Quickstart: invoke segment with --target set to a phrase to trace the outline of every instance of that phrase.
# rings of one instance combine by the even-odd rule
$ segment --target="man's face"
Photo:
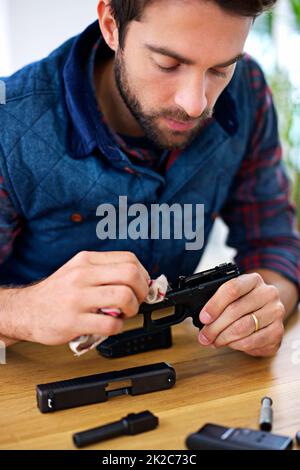
[[[187,147],[199,133],[201,128],[212,115],[216,101],[233,76],[237,59],[242,53],[246,39],[252,24],[252,19],[233,15],[222,10],[215,3],[196,0],[166,0],[153,2],[145,10],[141,22],[133,21],[128,26],[124,50],[118,49],[115,60],[115,76],[118,89],[127,107],[149,139],[159,147],[166,149],[181,149]]]

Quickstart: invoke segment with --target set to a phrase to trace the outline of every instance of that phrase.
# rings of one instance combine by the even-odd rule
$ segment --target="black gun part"
[[[36,390],[38,407],[42,413],[50,412],[107,401],[111,397],[122,395],[138,395],[171,388],[176,382],[176,374],[174,369],[167,363],[158,363],[140,367],[76,378],[52,383],[37,385]]]
[[[189,450],[284,450],[291,449],[293,442],[291,438],[287,436],[283,436],[261,431],[244,428],[230,428],[209,423],[207,423],[195,433],[189,435],[186,440],[186,445]]]
[[[212,297],[222,284],[240,275],[238,267],[233,263],[224,264],[209,270],[189,276],[180,276],[174,286],[170,286],[163,301],[153,304],[142,303],[138,312],[144,315],[144,330],[150,332],[180,323],[188,317],[192,317],[194,326],[201,329],[203,326],[199,318],[200,312],[210,298]],[[152,318],[152,313],[170,307],[174,307],[174,313],[154,320]]]
[[[159,419],[149,411],[145,411],[138,414],[132,413],[120,420],[106,425],[80,432],[73,435],[73,441],[76,447],[80,448],[92,444],[104,441],[106,440],[124,435],[136,435],[155,429],[159,423]]]
[[[106,340],[97,346],[97,351],[103,356],[107,358],[118,358],[154,350],[168,348],[172,346],[172,339],[171,328],[169,327],[160,330],[154,331],[150,333],[146,332],[143,328],[134,329],[111,337]]]

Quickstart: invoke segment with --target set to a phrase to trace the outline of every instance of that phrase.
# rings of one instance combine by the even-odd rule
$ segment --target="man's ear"
[[[104,39],[109,47],[116,52],[119,46],[119,37],[118,28],[115,20],[111,12],[110,5],[110,0],[100,0],[98,4],[98,9],[97,7],[99,25]]]

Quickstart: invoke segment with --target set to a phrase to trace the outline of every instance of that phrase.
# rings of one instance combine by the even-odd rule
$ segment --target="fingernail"
[[[121,315],[121,311],[119,309],[115,309],[103,308],[102,310],[101,308],[101,313],[115,317],[119,317]]]
[[[200,320],[203,324],[210,323],[212,320],[212,318],[210,314],[204,310],[200,313]]]
[[[208,345],[210,342],[210,340],[201,332],[200,331],[198,338],[199,342],[204,345]]]

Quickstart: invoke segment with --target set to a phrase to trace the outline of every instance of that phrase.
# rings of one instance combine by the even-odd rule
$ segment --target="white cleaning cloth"
[[[75,356],[79,356],[94,348],[102,342],[107,339],[107,337],[99,336],[90,334],[92,335],[81,336],[70,342],[69,345]],[[167,278],[163,275],[154,280],[149,281],[149,292],[145,302],[149,304],[154,304],[159,302],[163,300],[166,294],[168,287],[168,283]],[[108,309],[100,309],[99,312],[100,313],[108,314],[117,317],[123,313],[118,309]]]

